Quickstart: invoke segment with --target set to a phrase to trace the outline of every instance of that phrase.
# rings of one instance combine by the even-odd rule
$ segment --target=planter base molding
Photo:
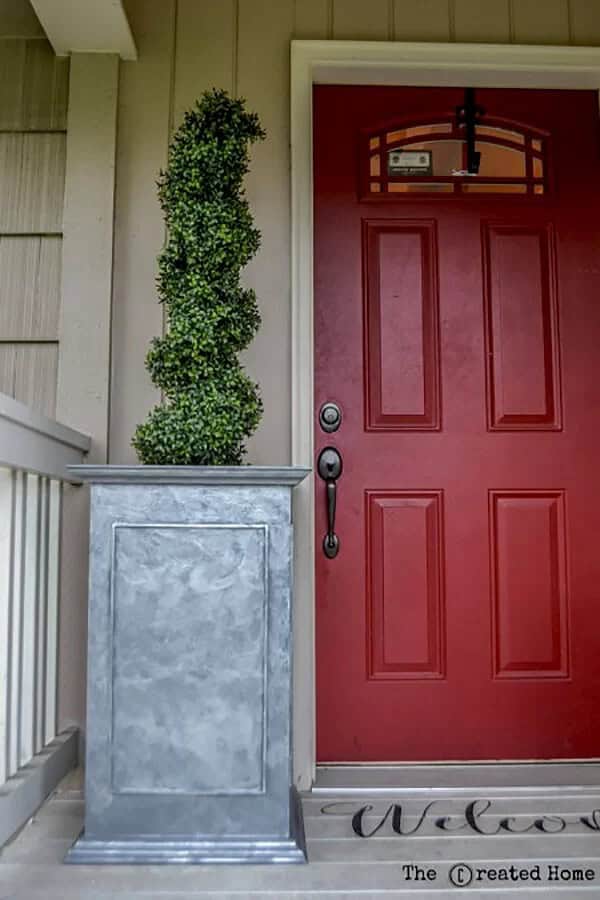
[[[242,841],[211,840],[197,841],[176,840],[168,841],[132,840],[122,841],[106,841],[87,839],[84,832],[68,852],[65,861],[74,864],[146,864],[275,864],[279,863],[294,864],[306,862],[305,836],[301,802],[296,790],[292,789],[290,798],[292,821],[289,840],[266,840],[260,836]]]
[[[291,785],[292,489],[308,472],[295,467],[158,467],[72,466],[78,478],[91,483],[90,572],[88,648],[88,713],[84,832],[65,858],[68,863],[252,863],[305,862],[301,806]]]

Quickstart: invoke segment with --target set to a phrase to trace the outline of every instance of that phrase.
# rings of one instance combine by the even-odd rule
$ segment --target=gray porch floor
[[[473,801],[472,792],[430,793],[424,801],[423,791],[372,795],[342,793],[333,787],[303,797],[309,862],[308,866],[64,866],[61,859],[82,828],[83,798],[80,772],[70,774],[12,843],[0,853],[0,900],[136,900],[180,900],[260,898],[299,900],[319,897],[370,900],[415,897],[448,898],[457,896],[457,889],[449,889],[448,875],[453,864],[467,862],[473,871],[540,865],[541,881],[509,888],[508,884],[475,881],[462,891],[474,897],[490,896],[498,900],[551,893],[553,900],[566,900],[580,894],[600,898],[600,832],[582,823],[582,816],[594,823],[593,810],[600,810],[600,787],[574,791],[567,786],[543,793],[524,790],[491,795],[491,807],[485,807],[485,788],[479,795],[478,826],[486,835],[465,827],[444,833],[436,823],[449,814],[459,826],[467,803]],[[361,838],[352,831],[352,815],[363,806],[372,806],[364,818],[364,831],[370,833],[384,818],[392,803],[402,804],[401,830],[413,830],[431,799],[436,803],[413,836],[394,834],[391,814],[372,838]],[[523,834],[493,833],[502,819],[510,816],[510,827],[519,831],[546,814],[547,828],[558,826],[557,814],[569,824],[556,834],[543,833],[533,825]],[[594,879],[585,883],[548,881],[549,867],[557,864],[565,872],[592,870]],[[408,863],[435,871],[435,883],[406,879]]]

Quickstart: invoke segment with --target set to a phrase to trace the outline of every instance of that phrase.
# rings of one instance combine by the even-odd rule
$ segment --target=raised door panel
[[[484,267],[484,303],[486,322],[488,421],[491,430],[558,430],[561,426],[560,369],[558,334],[555,260],[553,230],[551,226],[520,226],[484,223],[482,232]]]
[[[440,427],[437,244],[435,223],[431,221],[401,221],[380,220],[363,222],[364,315],[366,328],[365,355],[366,428],[370,431],[435,430]]]
[[[445,668],[444,651],[443,545],[442,540],[442,492],[367,491],[366,498],[368,543],[367,556],[368,581],[367,628],[369,675],[371,679],[427,679],[443,677]]]
[[[568,635],[565,512],[564,492],[560,491],[490,491],[490,513],[493,615],[494,673],[496,678],[562,678],[568,676]]]

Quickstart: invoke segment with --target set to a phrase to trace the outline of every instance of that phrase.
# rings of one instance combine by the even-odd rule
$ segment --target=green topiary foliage
[[[254,225],[242,185],[249,166],[249,144],[265,137],[256,114],[246,112],[244,101],[231,98],[224,90],[208,91],[186,115],[171,144],[166,172],[162,172],[157,187],[168,230],[167,243],[159,258],[158,296],[167,309],[169,329],[164,337],[153,339],[146,363],[154,384],[162,390],[164,399],[137,428],[132,442],[142,463],[153,464],[240,465],[246,439],[256,428],[263,410],[257,387],[244,373],[237,356],[251,341],[261,322],[254,292],[240,286],[240,272],[259,248],[260,235]]]

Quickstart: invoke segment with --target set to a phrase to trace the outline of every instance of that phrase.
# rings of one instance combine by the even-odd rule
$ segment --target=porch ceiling
[[[122,58],[128,60],[137,60],[137,50],[127,17],[120,0],[31,0],[32,5],[56,54],[60,56],[67,55],[72,52],[92,52],[117,54]]]

